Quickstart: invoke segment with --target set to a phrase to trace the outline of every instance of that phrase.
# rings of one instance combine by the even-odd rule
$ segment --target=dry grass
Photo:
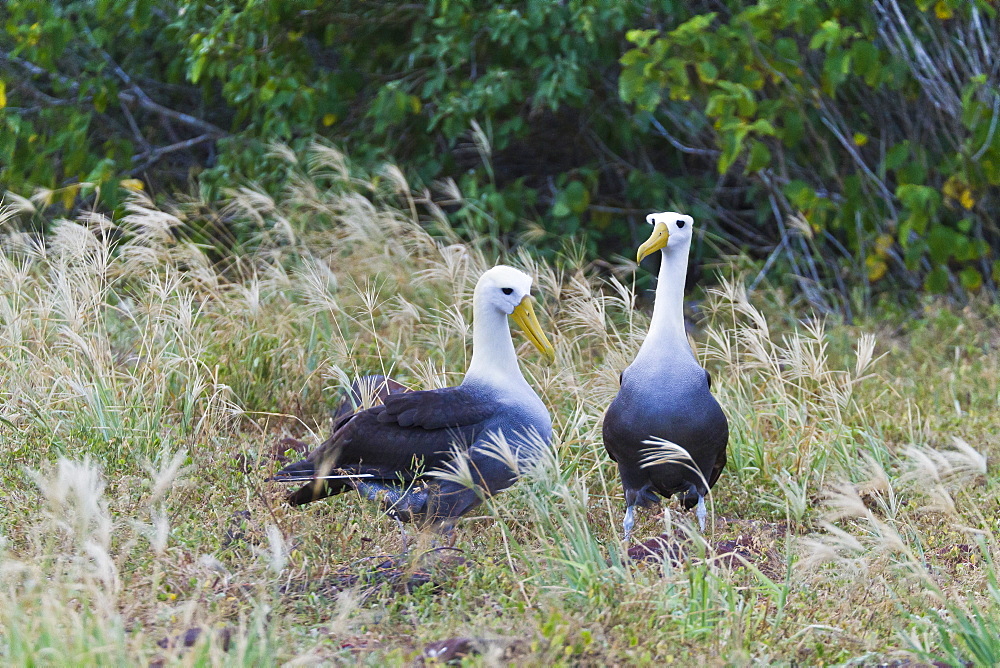
[[[373,183],[351,182],[342,155],[319,145],[294,171],[296,185],[277,202],[246,188],[234,193],[226,217],[258,231],[252,251],[214,263],[204,248],[183,240],[193,208],[159,211],[138,192],[121,221],[96,216],[59,223],[45,241],[15,231],[15,209],[0,217],[0,445],[0,658],[8,664],[209,663],[407,663],[429,642],[459,636],[481,639],[481,663],[580,664],[803,662],[812,664],[914,659],[986,663],[1000,659],[994,632],[1000,608],[997,568],[996,412],[1000,371],[995,309],[985,305],[959,312],[929,304],[924,318],[895,328],[875,322],[857,328],[794,318],[777,295],[747,295],[734,277],[708,293],[696,345],[731,421],[730,465],[713,494],[714,519],[704,537],[692,531],[689,513],[641,514],[635,536],[677,535],[685,555],[655,563],[632,563],[618,537],[623,504],[617,476],[600,443],[600,419],[649,322],[629,286],[569,262],[557,270],[524,254],[497,258],[490,243],[460,243],[439,213],[430,227],[416,224],[414,211],[436,211],[427,194],[412,194],[399,174],[389,169]],[[472,289],[477,276],[499,259],[533,274],[558,361],[544,367],[527,344],[521,346],[524,374],[551,408],[556,436],[553,456],[459,527],[455,551],[416,551],[407,559],[387,559],[401,548],[394,524],[348,494],[297,512],[281,504],[281,490],[266,482],[283,436],[319,443],[340,392],[358,373],[387,373],[416,388],[456,383],[468,362]]]

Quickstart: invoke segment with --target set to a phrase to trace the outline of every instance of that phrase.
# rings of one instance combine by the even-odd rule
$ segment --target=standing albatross
[[[623,524],[626,541],[630,536],[635,520],[635,508],[656,506],[660,496],[667,498],[676,494],[687,509],[698,506],[697,515],[704,531],[705,496],[718,479],[726,463],[728,424],[726,417],[710,390],[710,375],[698,363],[688,342],[683,319],[683,296],[694,220],[689,216],[671,212],[649,214],[646,221],[654,226],[651,236],[637,251],[637,262],[659,249],[662,257],[654,308],[649,330],[633,363],[622,373],[620,390],[606,412],[603,425],[603,437],[606,450],[618,466],[625,494],[627,508]],[[667,441],[683,449],[690,458],[658,457],[651,450],[658,440]]]
[[[507,316],[516,321],[532,344],[550,361],[555,355],[535,316],[530,295],[531,277],[503,264],[486,271],[477,282],[473,302],[473,355],[461,385],[442,389],[386,394],[384,403],[339,420],[332,435],[304,459],[280,470],[273,479],[308,482],[287,497],[291,505],[301,505],[354,488],[370,500],[381,500],[388,513],[400,521],[441,523],[448,526],[489,496],[514,484],[518,472],[497,453],[497,441],[504,439],[517,459],[518,469],[536,459],[551,439],[551,417],[540,399],[525,380],[519,368]],[[464,469],[463,457],[467,462],[474,488],[436,472]]]

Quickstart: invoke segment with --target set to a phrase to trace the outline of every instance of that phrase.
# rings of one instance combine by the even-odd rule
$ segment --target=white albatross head
[[[689,244],[692,236],[693,220],[691,216],[674,212],[662,212],[647,214],[646,221],[653,226],[653,231],[648,240],[641,245],[637,251],[637,263],[654,252],[665,248],[670,249]]]
[[[474,293],[474,307],[477,312],[482,308],[491,308],[512,317],[528,339],[548,361],[552,361],[555,355],[553,347],[542,330],[534,311],[531,296],[532,278],[526,274],[509,266],[499,265],[487,271],[482,275],[476,285]]]

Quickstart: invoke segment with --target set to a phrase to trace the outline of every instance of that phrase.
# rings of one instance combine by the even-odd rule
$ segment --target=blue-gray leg
[[[623,523],[624,535],[624,540],[628,542],[631,538],[631,533],[635,523],[635,505],[629,505],[626,510],[626,511]]]
[[[390,485],[357,480],[352,482],[355,488],[362,497],[381,503],[383,511],[397,519],[407,522],[413,521],[425,511],[428,498],[428,491],[424,488],[402,488],[396,485]]]
[[[696,508],[696,516],[699,522],[701,532],[704,533],[705,529],[707,514],[707,510],[704,496],[700,495],[698,497],[698,502]]]

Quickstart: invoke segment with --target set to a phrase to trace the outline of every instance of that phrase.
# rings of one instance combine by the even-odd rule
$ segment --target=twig
[[[134,136],[147,153],[151,153],[153,150],[151,145],[142,133],[134,117],[128,107],[123,102],[119,102],[120,107]]]
[[[997,127],[998,119],[998,111],[1000,111],[1000,95],[994,94],[992,116],[990,125],[987,136],[984,141],[982,146],[971,158],[972,161],[978,161],[992,144],[993,138]]]
[[[131,176],[143,171],[169,153],[190,149],[197,145],[214,139],[215,137],[209,134],[204,134],[197,137],[166,146],[151,150],[151,151],[133,156],[132,162],[137,162],[145,157],[145,161],[140,167],[134,168],[127,173]]]
[[[690,147],[684,145],[670,134],[662,124],[654,117],[650,115],[650,122],[659,134],[669,142],[675,148],[683,153],[689,154],[709,156],[715,157],[719,155],[720,151],[712,149],[706,149]]]
[[[853,144],[833,123],[827,116],[827,113],[821,114],[821,121],[834,135],[845,150],[849,153],[856,164],[878,187],[886,201],[894,217],[897,215],[893,203],[894,196],[888,189],[884,182],[869,168]],[[824,112],[827,112],[826,104],[823,105]]]
[[[783,234],[781,240],[768,257],[764,265],[755,278],[747,288],[747,293],[752,293],[764,278],[782,251],[787,245],[788,238],[787,234]]]
[[[222,129],[208,122],[188,114],[170,109],[154,101],[139,88],[123,70],[115,65],[117,75],[129,84],[131,89],[118,92],[118,99],[128,104],[137,104],[142,108],[163,117],[172,119],[187,126],[197,128],[214,137],[224,137],[230,134]],[[36,76],[46,76],[58,81],[74,93],[79,91],[80,85],[68,77],[57,72],[51,72],[31,62],[0,49],[0,57],[18,66]],[[62,105],[66,102],[37,91],[53,100],[58,100]]]

